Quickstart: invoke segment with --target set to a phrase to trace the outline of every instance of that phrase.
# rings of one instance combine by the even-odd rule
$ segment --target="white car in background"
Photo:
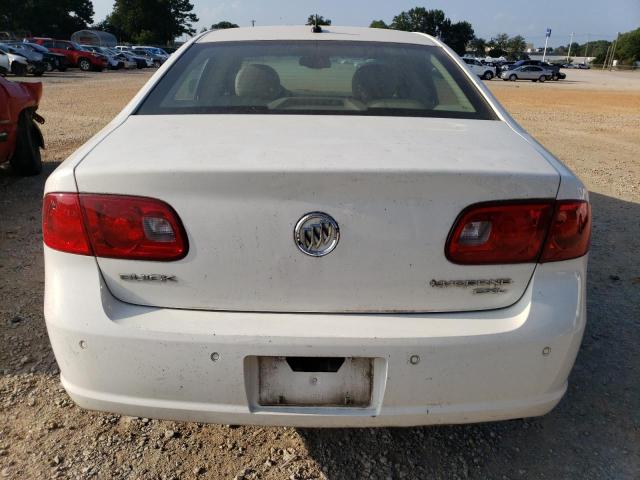
[[[205,422],[323,427],[409,425],[476,422],[541,415],[551,410],[564,395],[586,322],[585,289],[591,218],[587,190],[575,176],[516,123],[453,51],[431,36],[397,31],[330,26],[315,34],[310,27],[237,28],[203,33],[176,52],[110,124],[57,168],[46,183],[43,211],[45,266],[45,318],[65,389],[80,406],[130,415]]]
[[[490,80],[495,77],[496,73],[495,67],[490,66],[484,64],[478,60],[474,58],[463,57],[462,59],[467,65],[470,70],[481,78],[485,80]]]
[[[125,54],[133,56],[140,59],[140,58],[145,60],[147,68],[148,67],[160,66],[160,62],[155,62],[150,52],[148,52],[144,49],[132,46],[116,46],[115,49]],[[161,62],[164,63],[164,57]],[[138,51],[134,51],[135,48]]]
[[[132,69],[137,68],[137,63],[121,51],[105,47],[88,45],[82,45],[83,48],[90,51],[101,54],[107,58],[110,69],[117,69],[121,68],[128,69]]]
[[[116,50],[108,49],[114,57],[118,62],[122,62],[124,69],[134,69],[138,68],[138,62],[135,61],[133,57],[129,55],[125,52],[123,52]]]
[[[0,47],[0,74],[12,73],[17,76],[23,76],[27,75],[28,69],[28,62],[26,58],[20,55],[14,54]]]

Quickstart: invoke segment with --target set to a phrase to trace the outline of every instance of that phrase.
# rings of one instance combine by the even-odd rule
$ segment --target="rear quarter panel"
[[[23,84],[9,81],[0,77],[0,133],[8,133],[7,137],[5,141],[0,142],[0,162],[7,161],[13,153],[15,146],[17,127],[17,123],[21,112],[26,108],[37,107],[42,90],[42,85],[38,83],[27,86]]]
[[[7,91],[4,87],[4,80],[0,80],[0,135],[7,135],[4,141],[0,141],[0,162],[8,161],[9,151],[13,151],[13,147],[10,143],[10,137],[14,137],[10,133],[11,126],[10,124],[9,101],[9,96]]]

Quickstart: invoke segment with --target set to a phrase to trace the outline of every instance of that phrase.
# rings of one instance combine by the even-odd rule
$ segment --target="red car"
[[[41,171],[42,167],[40,148],[44,148],[44,140],[36,121],[42,123],[43,119],[36,113],[42,94],[42,83],[11,82],[0,76],[0,163],[9,161],[15,172],[21,175],[36,175]]]
[[[102,55],[84,49],[79,45],[74,42],[63,40],[57,40],[49,38],[34,38],[29,41],[36,43],[45,47],[54,53],[61,54],[65,56],[69,65],[79,68],[84,71],[88,71],[92,70],[101,71],[105,69],[108,65],[108,60]]]

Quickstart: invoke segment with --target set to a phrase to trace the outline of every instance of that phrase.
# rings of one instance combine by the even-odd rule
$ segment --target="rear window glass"
[[[494,119],[492,112],[475,87],[456,64],[438,47],[390,43],[320,41],[272,41],[248,42],[218,42],[195,44],[184,53],[159,82],[139,107],[137,114],[187,114],[210,113],[375,115]]]

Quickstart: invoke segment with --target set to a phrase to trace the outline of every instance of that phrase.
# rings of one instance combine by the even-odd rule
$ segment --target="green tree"
[[[113,12],[106,19],[106,24],[116,31],[120,32],[121,40],[142,43],[168,44],[177,37],[184,34],[193,35],[196,31],[191,25],[199,19],[193,12],[193,4],[188,0],[115,0]]]
[[[399,30],[424,33],[441,38],[443,42],[450,46],[457,53],[461,55],[465,52],[467,44],[474,38],[474,32],[471,24],[465,21],[454,23],[447,17],[443,11],[438,9],[428,10],[422,7],[416,7],[408,11],[404,11],[394,17],[390,27]]]
[[[397,30],[425,33],[437,37],[441,35],[443,30],[448,28],[451,23],[442,10],[427,10],[422,7],[416,7],[408,11],[404,11],[394,17],[390,27]]]
[[[330,26],[331,24],[331,20],[329,19],[325,19],[322,15],[312,14],[308,17],[306,25],[317,25],[315,24],[322,26]]]
[[[465,21],[452,23],[442,33],[442,40],[453,50],[460,55],[462,55],[466,52],[467,46],[474,37],[474,31],[471,24]]]
[[[509,35],[505,33],[501,33],[491,38],[488,44],[489,50],[489,56],[494,57],[494,58],[507,55]]]
[[[590,41],[582,44],[575,42],[571,43],[571,56],[582,57],[582,56],[591,57],[598,57],[601,53],[603,60],[607,50],[611,43],[611,42],[604,40],[598,40],[594,41]],[[553,51],[555,55],[567,55],[569,52],[569,44],[557,47]],[[548,53],[552,50],[548,49]]]
[[[372,21],[369,27],[370,28],[376,28],[387,29],[390,27],[382,20],[376,20]]]
[[[584,56],[592,57],[596,57],[595,62],[598,63],[603,63],[605,55],[607,50],[611,44],[611,42],[604,40],[598,40],[594,41],[591,41],[584,45]],[[598,58],[600,58],[600,62],[598,62]]]
[[[226,29],[235,28],[239,28],[239,25],[233,23],[228,21],[220,21],[220,22],[213,24],[212,23],[211,29],[214,30]]]
[[[110,16],[108,16],[103,20],[91,26],[91,28],[98,30],[105,31],[113,34],[119,39],[123,40],[128,41],[128,35],[120,29],[113,25],[110,21]]]
[[[555,48],[554,53],[556,55],[564,55],[566,56],[568,52],[568,47],[564,45],[562,45]],[[549,52],[549,50],[546,51]]]
[[[629,65],[633,65],[635,62],[640,61],[640,28],[620,35],[616,48],[615,58],[619,60],[621,64]]]
[[[523,55],[526,49],[526,41],[521,35],[517,35],[509,38],[507,42],[506,48],[508,56],[514,59],[518,58]]]
[[[583,55],[585,45],[581,45],[577,42],[573,42],[569,50],[569,44],[560,46],[556,48],[555,53],[557,55],[567,55],[570,49],[571,55],[579,56]]]
[[[528,59],[528,55],[525,53],[526,47],[526,43],[524,37],[518,35],[511,37],[505,33],[501,33],[491,38],[491,40],[486,44],[489,49],[488,55],[495,58],[503,56],[508,58],[509,60]]]
[[[581,51],[583,50],[580,44],[576,42],[573,42],[570,46],[570,53],[573,55],[577,56],[582,55]]]
[[[51,36],[65,38],[69,38],[73,32],[86,28],[93,22],[94,9],[91,0],[0,0],[0,30],[5,30],[29,33],[36,36]]]
[[[477,56],[485,56],[486,54],[487,43],[485,39],[475,37],[470,41],[469,46],[470,50]]]

